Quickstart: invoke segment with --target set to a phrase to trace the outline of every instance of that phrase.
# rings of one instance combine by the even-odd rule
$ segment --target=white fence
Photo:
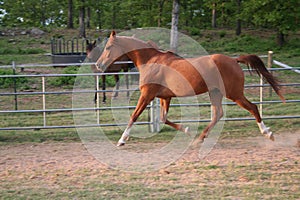
[[[134,109],[136,106],[123,106],[117,107],[105,106],[100,106],[97,102],[94,107],[76,108],[71,107],[69,108],[47,108],[46,99],[47,101],[47,95],[60,94],[67,94],[71,95],[75,93],[98,93],[98,101],[99,103],[99,93],[103,93],[104,91],[99,89],[99,76],[106,75],[112,75],[116,74],[121,75],[134,75],[139,74],[136,72],[122,72],[118,73],[96,73],[74,74],[46,74],[24,75],[1,75],[0,78],[10,78],[14,79],[22,77],[31,78],[41,78],[42,90],[41,92],[18,92],[16,87],[13,92],[0,92],[0,97],[9,96],[14,96],[15,102],[16,104],[19,96],[26,95],[42,95],[42,109],[33,109],[19,110],[16,105],[14,110],[0,110],[0,115],[25,113],[29,114],[36,113],[42,113],[43,123],[42,125],[24,125],[16,126],[0,127],[0,130],[17,130],[40,129],[69,128],[92,126],[124,126],[128,123],[100,123],[99,116],[96,123],[87,125],[81,124],[55,125],[48,125],[49,123],[47,115],[50,113],[64,112],[73,113],[71,112],[92,111],[96,111],[98,117],[100,111],[114,109]],[[93,90],[59,91],[47,91],[45,86],[48,77],[62,77],[65,76],[72,76],[76,77],[81,76],[97,76],[96,81],[97,89]],[[264,101],[263,98],[262,88],[270,86],[261,81],[260,84],[245,85],[245,88],[257,87],[261,87],[260,97],[260,101],[254,102],[252,103],[258,104],[263,119],[279,119],[300,118],[300,115],[268,116],[263,116],[263,105],[266,104],[282,103],[278,100],[274,101]],[[158,99],[157,99],[149,105],[149,117],[148,121],[137,122],[136,124],[148,124],[152,132],[153,131],[159,131],[159,115],[160,111]],[[17,65],[14,63],[12,65],[0,66],[0,68],[11,68],[15,72],[15,68],[45,67],[53,66],[52,65],[35,64]],[[294,68],[281,63],[277,61],[272,62],[284,68],[270,68],[271,71],[291,70],[299,73],[299,68]],[[199,103],[195,104],[171,104],[171,107],[186,106],[210,106],[210,103]],[[251,117],[244,117],[240,118],[226,118],[221,120],[231,121],[252,120],[255,119]],[[207,122],[211,119],[202,119],[200,120],[179,120],[175,120],[173,121],[182,123],[189,122]],[[300,86],[300,83],[290,83],[286,84],[281,85],[287,87],[291,86],[296,87]],[[90,65],[93,63],[73,63],[68,65],[72,66],[77,65]],[[299,99],[295,100],[287,100],[286,103],[300,103]],[[132,89],[126,90],[123,89],[118,91],[121,92],[133,91]],[[236,103],[226,102],[225,105],[232,105]],[[106,90],[106,92],[113,92],[110,90]],[[66,67],[66,64],[62,65]]]

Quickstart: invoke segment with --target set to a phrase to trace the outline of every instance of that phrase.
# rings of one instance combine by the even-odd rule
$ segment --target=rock
[[[40,29],[36,28],[32,28],[34,29],[31,29],[30,34],[32,35],[39,36],[44,34],[45,32]]]
[[[20,35],[21,34],[22,35],[26,35],[27,33],[27,31],[21,31]]]
[[[9,38],[8,43],[15,43],[17,41],[14,39],[10,39]]]

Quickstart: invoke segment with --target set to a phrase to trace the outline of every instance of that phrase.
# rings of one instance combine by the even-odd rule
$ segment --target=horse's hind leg
[[[106,92],[105,94],[106,86],[106,76],[104,75],[101,76],[102,80],[102,83],[103,97],[102,103],[106,103]]]
[[[120,87],[119,79],[119,75],[114,75],[114,77],[116,84],[116,90],[113,96],[114,98],[118,97],[119,85]]]
[[[129,88],[129,78],[128,74],[123,75],[125,76],[126,87],[127,91],[127,99],[130,95]],[[124,72],[129,72],[127,71],[126,71]]]
[[[171,98],[167,98],[169,99],[160,99],[161,111],[161,116],[160,114],[161,120],[162,122],[176,129],[177,130],[181,131],[187,134],[188,134],[189,128],[187,127],[184,128],[184,126],[172,122],[167,119],[167,114],[169,110],[169,106],[170,104]]]
[[[97,81],[96,75],[94,78],[95,84],[95,91],[96,91],[94,95],[94,102],[96,105],[97,101],[97,88],[98,90]]]
[[[222,102],[223,95],[222,94],[218,89],[215,89],[211,91],[210,90],[209,94],[211,102],[212,114],[212,119],[210,123],[208,125],[203,131],[199,137],[199,141],[203,141],[205,137],[207,137],[212,128],[213,128],[223,115]]]
[[[247,100],[245,96],[242,96],[242,97],[234,101],[238,104],[238,105],[247,110],[256,118],[256,121],[260,130],[260,132],[268,138],[274,141],[274,137],[272,132],[269,129],[271,128],[266,127],[263,122],[259,113],[256,105],[252,103],[248,100]]]

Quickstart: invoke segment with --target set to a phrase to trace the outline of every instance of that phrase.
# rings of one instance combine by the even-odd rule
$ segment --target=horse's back
[[[233,96],[235,92],[240,93],[237,91],[243,91],[244,83],[244,75],[242,70],[236,60],[228,56],[221,54],[212,54],[214,55],[203,56],[195,58],[187,59],[197,70],[200,73],[208,88],[210,90],[217,88],[223,92],[224,96]]]

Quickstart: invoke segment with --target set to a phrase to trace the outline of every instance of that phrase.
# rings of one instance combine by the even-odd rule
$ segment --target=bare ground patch
[[[0,146],[0,191],[4,194],[2,198],[18,197],[23,198],[37,197],[41,199],[61,198],[66,199],[93,199],[97,198],[108,199],[140,199],[144,198],[151,199],[216,199],[220,198],[231,199],[259,198],[288,199],[298,199],[300,195],[300,149],[299,144],[300,132],[277,135],[275,143],[261,137],[238,139],[224,139],[219,141],[208,155],[203,159],[198,159],[198,149],[189,149],[179,160],[167,167],[155,172],[143,173],[128,173],[115,170],[109,168],[92,157],[81,143],[47,143],[17,144]]]

